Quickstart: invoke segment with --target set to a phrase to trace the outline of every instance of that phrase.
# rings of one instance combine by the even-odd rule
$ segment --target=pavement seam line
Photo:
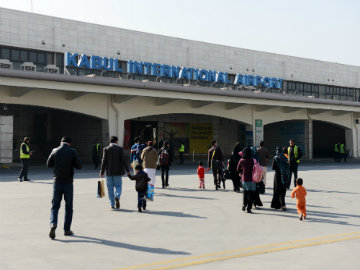
[[[113,270],[128,270],[137,269],[145,267],[149,267],[153,266],[169,264],[183,261],[187,261],[200,258],[216,256],[232,253],[234,253],[251,250],[257,249],[261,249],[271,247],[283,245],[287,245],[299,243],[325,239],[334,238],[338,237],[345,236],[360,234],[360,230],[359,232],[344,233],[335,235],[325,236],[318,237],[298,240],[289,241],[285,242],[275,243],[252,247],[240,249],[230,250],[228,251],[216,252],[200,255],[185,257],[180,258],[171,260],[162,261],[151,263],[122,268],[118,268]]]
[[[352,236],[354,237],[341,238],[339,239],[327,240],[316,242],[309,243],[290,246],[277,248],[258,251],[251,252],[232,255],[223,257],[215,258],[204,260],[189,262],[188,263],[172,265],[158,268],[152,268],[152,270],[165,270],[181,268],[197,265],[220,261],[224,261],[226,260],[239,258],[264,254],[282,251],[294,249],[298,248],[316,246],[318,245],[334,243],[344,241],[358,239],[360,239],[360,236]]]

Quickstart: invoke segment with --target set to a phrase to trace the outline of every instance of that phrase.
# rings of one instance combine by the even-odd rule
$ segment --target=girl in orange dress
[[[306,189],[302,186],[303,182],[304,181],[300,178],[299,177],[296,181],[297,185],[293,190],[290,197],[295,198],[295,194],[296,195],[297,203],[297,210],[299,215],[299,219],[301,220],[306,219],[306,201],[305,197],[307,194]]]

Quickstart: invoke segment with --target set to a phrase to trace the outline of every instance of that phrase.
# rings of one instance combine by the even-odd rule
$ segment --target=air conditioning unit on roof
[[[8,59],[0,59],[0,68],[3,69],[12,69],[13,67],[12,61],[11,63]]]
[[[31,62],[25,62],[20,66],[21,70],[28,71],[35,71],[36,73],[36,65],[35,65]]]
[[[59,67],[58,67],[54,65],[48,65],[44,68],[44,72],[48,73],[59,74]]]

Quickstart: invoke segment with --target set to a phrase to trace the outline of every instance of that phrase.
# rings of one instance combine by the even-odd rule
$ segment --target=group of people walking
[[[157,168],[161,169],[162,188],[169,187],[169,172],[173,159],[169,142],[165,141],[159,152],[153,145],[152,140],[143,145],[140,138],[135,138],[135,143],[131,148],[130,161],[134,174],[132,175],[122,147],[118,146],[118,139],[115,135],[110,140],[110,145],[104,148],[101,162],[100,177],[103,178],[105,173],[110,205],[111,209],[120,208],[120,199],[122,192],[122,177],[126,173],[129,178],[135,181],[135,188],[138,193],[138,211],[141,212],[147,208],[145,196],[149,186],[154,187],[156,182],[155,175]],[[65,211],[64,236],[72,236],[71,226],[73,213],[73,190],[74,168],[81,169],[82,165],[77,151],[71,147],[71,139],[65,136],[61,139],[60,146],[52,150],[47,161],[47,167],[54,168],[54,181],[50,221],[51,227],[49,237],[54,240],[58,221],[58,213],[63,196],[65,201]],[[259,148],[249,147],[241,148],[239,142],[234,145],[233,152],[228,162],[229,177],[233,180],[234,191],[239,192],[243,188],[243,211],[251,212],[252,206],[263,206],[260,197],[261,186],[253,181],[253,173],[256,163],[262,167],[262,174],[261,181],[264,188],[266,184],[266,173],[269,160],[269,154],[262,141]],[[302,155],[301,149],[296,145],[294,140],[290,140],[289,148],[277,147],[273,161],[272,168],[275,172],[274,179],[274,190],[271,208],[286,210],[285,197],[286,191],[290,186],[292,174],[294,174],[294,184],[295,188],[292,193],[292,197],[296,196],[300,220],[306,218],[306,211],[305,202],[306,190],[302,186],[302,179],[297,178],[298,165]],[[199,188],[205,189],[205,170],[212,170],[215,189],[221,188],[222,173],[225,165],[222,151],[215,139],[208,153],[208,169],[204,168],[201,161],[198,168],[199,182]],[[29,180],[27,176],[27,161],[32,154],[29,147],[29,138],[25,138],[20,150],[20,154],[23,166],[19,179]],[[97,141],[94,147],[94,153],[98,153],[100,146]]]
[[[334,161],[340,163],[343,158],[345,163],[347,162],[346,158],[347,156],[346,152],[345,145],[344,143],[336,143],[334,147]]]
[[[239,193],[241,187],[243,190],[243,203],[242,210],[251,213],[252,206],[256,207],[263,206],[260,198],[260,194],[265,192],[267,168],[270,157],[269,153],[264,146],[264,142],[262,140],[258,149],[251,147],[246,147],[242,150],[239,141],[234,146],[233,151],[228,161],[227,168],[229,172],[229,176],[233,182],[234,191]],[[294,187],[297,187],[298,172],[298,168],[302,154],[301,149],[295,144],[295,140],[291,139],[288,148],[277,147],[271,168],[275,171],[274,180],[274,188],[271,208],[286,210],[286,205],[285,201],[286,191],[290,186],[292,175],[294,175]],[[225,165],[221,149],[218,145],[217,141],[213,140],[211,148],[208,153],[208,170],[212,168],[215,189],[217,190],[221,187],[220,183],[224,176],[222,175]],[[254,180],[254,166],[258,163],[262,168],[262,175],[261,180],[258,184]],[[200,179],[200,186],[203,181],[203,179]],[[199,166],[198,173],[201,166]]]

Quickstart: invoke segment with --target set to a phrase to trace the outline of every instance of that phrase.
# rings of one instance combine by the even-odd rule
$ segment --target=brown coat
[[[146,168],[151,168],[155,169],[157,166],[158,154],[155,148],[151,146],[148,146],[142,151],[141,158],[143,161],[143,167]]]

